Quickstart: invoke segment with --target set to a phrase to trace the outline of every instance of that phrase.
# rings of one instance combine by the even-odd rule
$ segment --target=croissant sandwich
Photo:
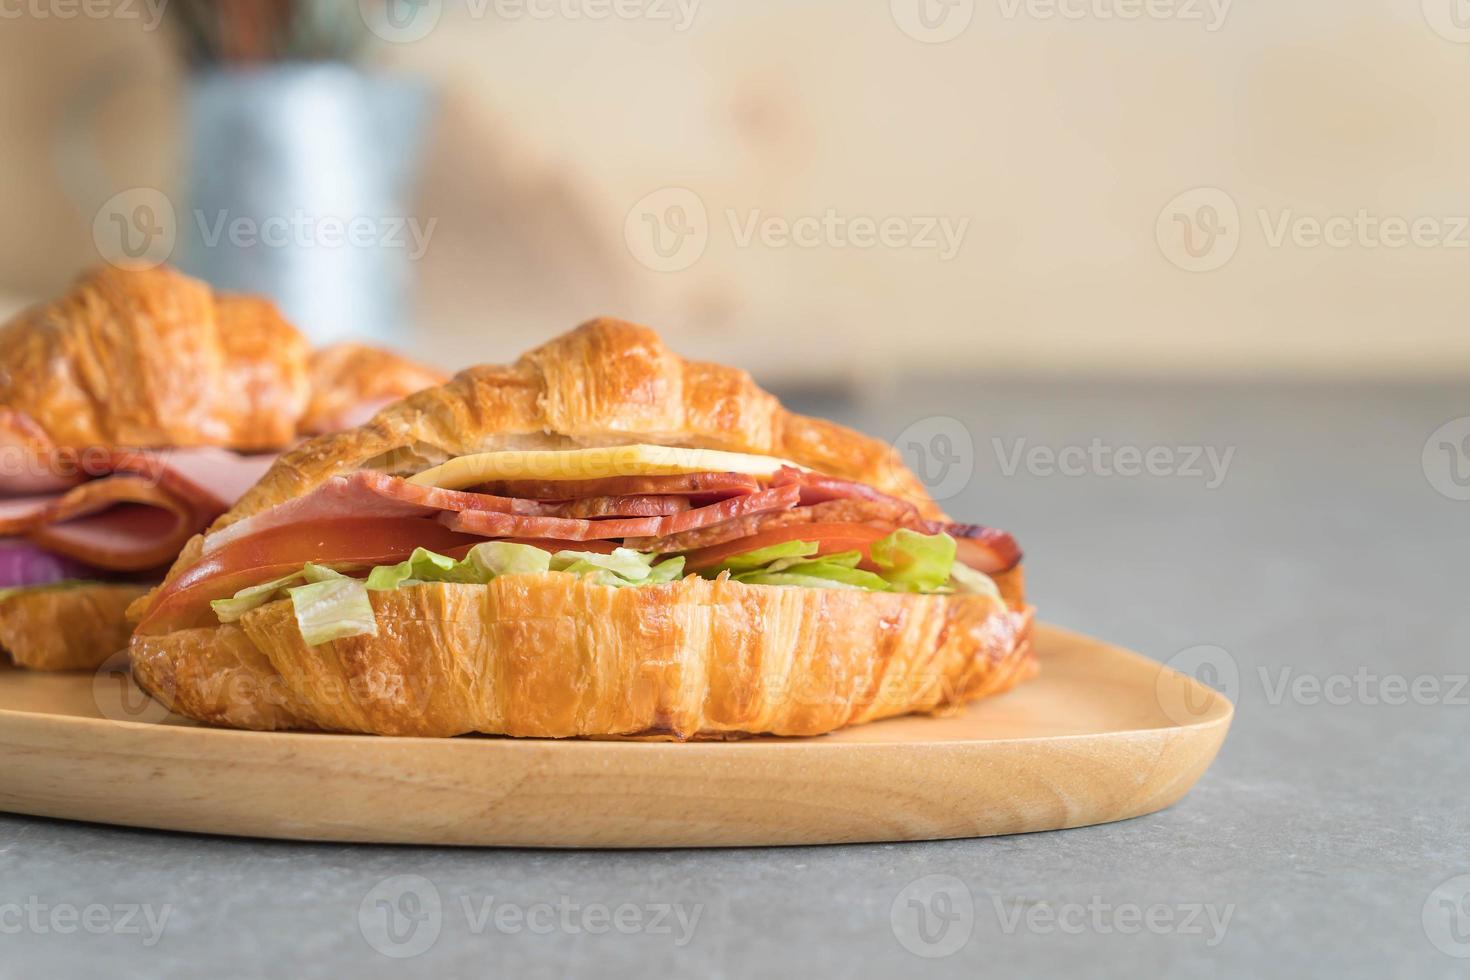
[[[362,403],[411,392],[443,380],[427,370],[380,351],[351,345],[312,353],[303,337],[263,298],[214,293],[208,286],[165,267],[150,269],[103,266],[86,274],[60,299],[24,312],[0,328],[0,647],[20,666],[42,669],[92,669],[126,646],[131,628],[124,611],[154,583],[188,540],[231,506],[300,434],[361,417]]]
[[[646,328],[607,319],[590,322],[505,366],[481,366],[389,406],[361,426],[311,440],[286,453],[206,534],[189,541],[161,586],[133,604],[132,671],[140,685],[176,712],[207,723],[258,730],[293,729],[417,736],[475,733],[545,737],[729,738],[754,733],[812,735],[891,715],[944,711],[1018,683],[1034,670],[1018,549],[1004,532],[950,522],[889,446],[835,424],[789,413],[740,370],[682,360]]]

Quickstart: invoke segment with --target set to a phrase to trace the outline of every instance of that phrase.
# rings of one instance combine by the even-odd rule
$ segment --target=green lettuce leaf
[[[1001,601],[1001,595],[995,582],[989,576],[962,563],[956,561],[951,568],[951,581],[957,594],[984,594]]]
[[[27,592],[62,591],[86,586],[107,584],[100,580],[74,579],[61,579],[49,583],[34,585],[16,586],[0,588],[0,602],[14,595]]]
[[[927,535],[907,529],[900,529],[872,544],[870,554],[882,577],[894,591],[919,592],[936,592],[948,585],[957,547],[953,538],[946,534]]]
[[[401,586],[426,582],[452,582],[474,584],[485,584],[493,575],[469,558],[461,561],[421,548],[416,548],[408,559],[395,565],[379,566],[372,569],[366,580],[366,587],[371,590],[380,591],[392,590]]]
[[[816,554],[819,549],[818,543],[794,540],[731,556],[706,573],[712,577],[725,570],[735,572],[762,569],[778,560],[794,558],[799,559]]]
[[[510,542],[492,541],[475,545],[468,554],[466,559],[486,575],[486,581],[504,575],[541,573],[550,570],[551,553],[534,546]]]
[[[342,638],[361,635],[377,636],[377,625],[365,582],[361,580],[334,573],[333,575],[287,589],[299,628],[305,642],[311,646]]]

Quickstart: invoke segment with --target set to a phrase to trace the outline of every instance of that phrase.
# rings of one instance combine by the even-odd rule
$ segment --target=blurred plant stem
[[[282,62],[317,61],[353,62],[359,57],[369,35],[356,0],[171,0],[165,8],[187,61],[198,67],[244,66]]]

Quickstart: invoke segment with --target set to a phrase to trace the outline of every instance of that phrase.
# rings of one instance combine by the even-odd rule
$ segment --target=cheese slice
[[[571,450],[515,450],[481,453],[457,457],[409,478],[410,483],[456,490],[498,480],[583,480],[622,476],[648,476],[711,472],[731,472],[767,477],[784,466],[806,469],[791,462],[773,457],[723,451],[635,444],[613,447],[586,448]]]

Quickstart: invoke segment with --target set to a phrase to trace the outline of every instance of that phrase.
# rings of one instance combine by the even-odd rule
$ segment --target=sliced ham
[[[755,492],[761,488],[755,477],[740,473],[707,472],[690,474],[643,476],[624,476],[582,480],[519,480],[499,481],[477,489],[519,498],[560,501],[599,496],[685,495],[703,503],[731,496]]]
[[[47,550],[112,571],[141,571],[158,567],[172,560],[199,527],[189,511],[173,511],[164,506],[136,503],[124,503],[69,521],[47,525],[31,533],[28,539]]]
[[[774,528],[803,523],[847,523],[870,524],[892,527],[890,508],[880,503],[862,500],[839,500],[808,506],[800,506],[772,513],[755,513],[722,523],[685,530],[673,534],[635,538],[625,542],[625,546],[636,550],[669,553],[704,548],[755,535]],[[799,499],[799,487],[786,487],[787,492],[796,491]]]
[[[588,519],[619,517],[663,516],[687,511],[692,507],[688,496],[666,495],[622,495],[589,497],[558,504],[545,504],[553,516]]]
[[[68,463],[57,462],[57,472],[105,474],[56,492],[0,499],[0,534],[24,537],[42,548],[111,571],[138,571],[155,568],[174,558],[184,543],[226,509],[263,473],[275,457],[243,456],[218,448],[190,449],[113,451],[73,454]]]
[[[896,521],[917,518],[918,510],[914,504],[881,492],[864,484],[790,467],[783,467],[772,477],[771,486],[795,485],[801,488],[801,505],[814,505],[837,500],[860,499],[884,506]]]
[[[727,523],[754,514],[786,510],[794,506],[800,495],[799,488],[792,486],[774,488],[729,498],[722,501],[664,517],[593,520],[523,516],[472,510],[443,514],[439,520],[453,530],[490,537],[535,537],[575,541],[640,537],[664,537],[699,528]]]
[[[345,517],[420,517],[443,513],[472,515],[463,529],[486,536],[550,538],[571,541],[663,534],[776,507],[790,507],[800,494],[794,487],[728,497],[700,508],[691,508],[688,496],[648,494],[549,502],[419,485],[376,471],[362,471],[329,480],[305,496],[289,500],[207,535],[203,551],[207,555],[235,541],[281,526]],[[475,521],[478,528],[500,528],[494,531],[470,530]],[[492,520],[489,515],[498,515],[508,520]]]

